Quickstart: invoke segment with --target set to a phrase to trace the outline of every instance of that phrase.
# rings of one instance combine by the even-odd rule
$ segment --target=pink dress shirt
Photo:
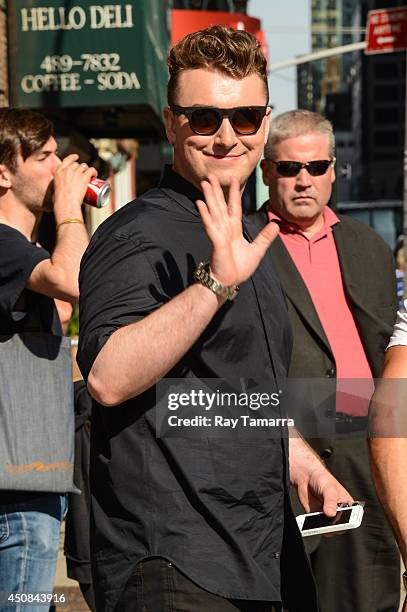
[[[276,221],[280,227],[280,236],[307,288],[330,345],[336,364],[337,390],[337,411],[356,416],[366,416],[368,409],[368,404],[373,387],[372,374],[359,334],[344,287],[338,254],[332,231],[332,227],[341,221],[330,208],[326,207],[324,211],[324,226],[309,239],[296,224],[285,221],[268,208],[269,220]]]

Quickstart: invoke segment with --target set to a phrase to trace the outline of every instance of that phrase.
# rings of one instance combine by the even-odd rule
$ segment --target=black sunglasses
[[[267,111],[268,106],[246,106],[231,108],[229,109],[203,106],[185,107],[171,105],[170,108],[176,115],[184,114],[188,119],[191,130],[195,133],[199,135],[209,136],[215,134],[219,129],[225,116],[228,117],[235,132],[240,135],[251,135],[257,132]]]
[[[333,166],[335,160],[331,159],[332,160],[315,160],[304,163],[297,161],[278,161],[268,160],[275,165],[279,174],[285,177],[294,177],[298,175],[302,168],[305,168],[311,176],[322,176],[328,170],[329,166]]]

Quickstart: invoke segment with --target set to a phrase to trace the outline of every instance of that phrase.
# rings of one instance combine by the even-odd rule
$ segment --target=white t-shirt
[[[404,300],[404,304],[398,312],[397,317],[392,336],[391,337],[387,348],[398,345],[402,345],[407,346],[407,300]]]

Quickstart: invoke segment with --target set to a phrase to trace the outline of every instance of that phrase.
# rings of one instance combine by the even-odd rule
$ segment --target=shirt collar
[[[199,190],[191,183],[174,171],[171,165],[165,165],[163,171],[159,184],[159,188],[172,190],[171,196],[181,205],[196,216],[200,217],[199,213],[196,208],[195,203],[198,199],[204,200],[203,193]]]

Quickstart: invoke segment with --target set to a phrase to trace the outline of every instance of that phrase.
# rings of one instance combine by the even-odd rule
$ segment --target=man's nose
[[[310,175],[306,169],[305,168],[301,168],[300,172],[297,174],[296,179],[296,183],[298,186],[305,187],[310,185],[311,184],[311,180]]]
[[[229,148],[235,145],[237,141],[237,136],[234,130],[230,121],[227,117],[224,117],[221,125],[215,137],[215,142],[216,144],[226,148]]]
[[[60,165],[62,162],[60,158],[59,158],[57,154],[53,154],[53,160],[52,158],[53,164],[53,173],[55,173],[57,169]]]

